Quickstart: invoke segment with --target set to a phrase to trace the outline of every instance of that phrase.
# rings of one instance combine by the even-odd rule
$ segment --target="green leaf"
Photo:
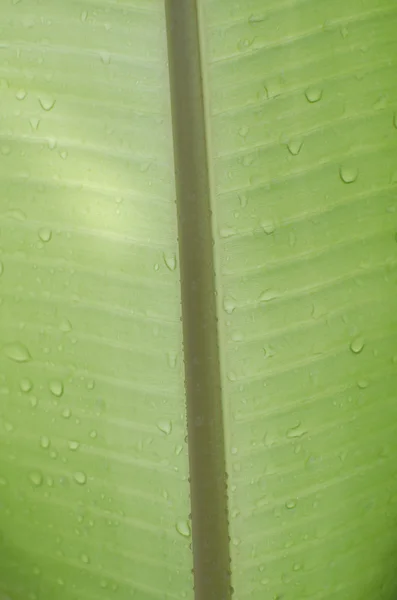
[[[6,600],[194,599],[193,580],[198,600],[229,598],[257,600],[295,599],[391,600],[396,592],[397,440],[395,433],[397,362],[396,274],[397,185],[397,8],[393,0],[244,0],[101,0],[11,0],[2,9],[0,96],[0,311],[0,598]]]

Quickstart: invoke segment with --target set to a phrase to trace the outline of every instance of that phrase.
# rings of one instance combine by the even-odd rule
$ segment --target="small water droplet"
[[[59,328],[62,332],[67,333],[71,331],[72,330],[72,326],[71,322],[67,319],[65,317],[60,323]]]
[[[69,442],[68,440],[68,446],[70,450],[75,451],[79,448],[80,444],[79,442],[74,440],[70,440]]]
[[[29,122],[33,131],[37,131],[40,123],[40,119],[33,117],[29,119]]]
[[[16,93],[16,98],[21,101],[25,99],[27,95],[27,94],[26,90],[22,89],[19,89]]]
[[[273,300],[277,298],[279,295],[276,291],[271,289],[267,289],[260,294],[259,299],[260,302],[268,302]]]
[[[6,344],[3,348],[5,355],[12,360],[19,363],[28,362],[31,358],[29,351],[25,345],[19,342],[13,342],[15,343]]]
[[[247,198],[245,194],[239,194],[239,196],[238,196],[241,208],[245,208],[246,207],[248,202]]]
[[[235,300],[230,297],[225,297],[223,301],[223,307],[224,309],[227,314],[232,314],[236,307]]]
[[[240,137],[245,138],[247,136],[249,129],[248,127],[244,126],[243,126],[239,128],[238,133]]]
[[[32,471],[29,475],[29,479],[34,486],[37,487],[41,486],[43,482],[43,477],[40,471]]]
[[[32,390],[33,386],[32,381],[27,378],[23,378],[20,382],[20,390],[25,393],[27,393]]]
[[[361,380],[358,380],[357,384],[360,389],[364,389],[368,387],[369,383],[368,380],[364,379],[359,379]]]
[[[38,404],[38,400],[37,400],[36,396],[31,396],[30,399],[30,403],[32,408],[36,408]]]
[[[178,519],[176,523],[176,529],[178,533],[184,537],[190,537],[191,533],[191,531],[190,522],[186,520],[182,519]]]
[[[40,446],[44,449],[48,449],[50,445],[50,439],[46,436],[42,436],[40,439]]]
[[[321,100],[323,92],[322,89],[316,86],[310,86],[310,87],[306,89],[305,94],[306,97],[309,103],[315,103]]]
[[[164,419],[157,422],[157,426],[159,430],[167,435],[170,435],[172,430],[172,423],[170,420]]]
[[[173,369],[176,367],[177,361],[177,353],[175,352],[168,352],[167,355],[167,362],[169,367]]]
[[[92,439],[96,439],[97,437],[97,432],[96,430],[92,430],[90,433],[90,436]]]
[[[65,407],[67,408],[64,408],[61,414],[62,414],[62,417],[67,419],[71,417],[71,409],[69,407]]]
[[[295,499],[291,499],[287,501],[285,505],[288,510],[291,510],[295,508],[297,503]]]
[[[68,156],[68,152],[66,151],[61,151],[60,153],[60,157],[64,160],[66,160]]]
[[[80,471],[78,471],[73,474],[73,478],[77,484],[82,485],[83,485],[86,483],[87,479],[87,477],[85,473]]]
[[[81,555],[81,561],[85,564],[89,564],[90,562],[89,556],[87,554],[83,553]]]
[[[250,18],[249,16],[248,21],[250,25],[254,25],[262,22],[265,20],[265,16],[261,15],[250,15]]]
[[[288,142],[287,147],[291,155],[296,156],[299,154],[303,145],[303,140],[299,139],[295,139]]]
[[[81,14],[80,19],[82,23],[83,21],[83,23],[87,20],[88,16],[88,12],[87,11],[83,11]]]
[[[362,337],[358,337],[351,341],[350,345],[350,349],[353,353],[357,354],[361,352],[363,350],[365,343],[363,338]]]
[[[57,145],[57,141],[56,138],[50,137],[52,138],[48,138],[47,142],[50,150],[54,150],[55,149]]]
[[[343,39],[347,39],[345,38],[347,37],[349,32],[348,33],[348,28],[346,26],[342,26],[340,29],[340,33]]]
[[[63,395],[64,389],[63,383],[59,380],[51,380],[49,384],[49,388],[52,394],[57,397],[61,397]]]
[[[105,51],[102,51],[98,54],[100,54],[100,57],[103,64],[108,65],[110,64],[111,60],[111,55],[109,52]]]
[[[358,170],[356,167],[348,166],[341,166],[339,171],[341,180],[345,183],[347,184],[352,183],[356,181],[358,176]]]
[[[176,261],[176,257],[175,253],[171,254],[168,255],[164,253],[163,255],[163,259],[165,264],[170,271],[175,271],[177,263]]]
[[[46,243],[50,241],[52,237],[52,231],[48,228],[44,227],[39,229],[38,234],[39,237],[42,242]]]
[[[271,220],[266,220],[268,221],[263,221],[261,224],[261,226],[264,232],[268,235],[270,235],[274,233],[275,229],[275,225],[273,221]]]
[[[56,101],[54,97],[49,95],[41,95],[39,98],[39,103],[43,110],[48,111],[46,112],[51,111],[54,106]]]
[[[303,427],[300,421],[296,425],[288,429],[286,433],[287,438],[292,439],[300,438],[304,436],[307,432],[307,430],[303,428]]]

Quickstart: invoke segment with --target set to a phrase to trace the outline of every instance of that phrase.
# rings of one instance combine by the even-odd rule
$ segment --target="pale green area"
[[[0,596],[2,600],[192,599],[189,500],[178,266],[175,201],[164,10],[162,2],[131,2],[55,0],[8,2],[1,5],[0,118],[0,198],[1,262],[0,293]]]
[[[396,305],[397,257],[397,121],[397,7],[394,0],[302,1],[202,0],[201,24],[214,209],[225,426],[229,491],[232,580],[236,600],[361,600],[377,598],[393,600],[396,592],[397,496],[397,320]]]

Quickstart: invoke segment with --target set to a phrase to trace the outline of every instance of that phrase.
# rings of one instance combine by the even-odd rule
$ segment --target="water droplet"
[[[100,54],[100,57],[103,64],[108,65],[110,64],[111,60],[111,55],[110,53],[105,51],[102,51],[98,54]]]
[[[52,237],[52,231],[48,228],[44,227],[39,229],[38,234],[39,238],[42,242],[46,243],[50,241]]]
[[[83,553],[81,555],[81,561],[85,564],[89,564],[90,562],[89,556],[87,554]]]
[[[71,409],[69,407],[65,407],[67,408],[64,408],[61,414],[62,414],[62,417],[67,419],[71,417]]]
[[[37,131],[40,123],[40,119],[33,117],[29,119],[29,122],[33,131]]]
[[[80,19],[82,23],[83,21],[83,23],[87,20],[88,16],[88,12],[87,11],[83,11],[81,14]]]
[[[64,160],[66,160],[68,156],[68,152],[66,151],[61,151],[60,153],[60,157]]]
[[[322,90],[322,89],[316,86],[311,86],[305,90],[305,95],[307,99],[310,103],[315,103],[321,100],[323,91]]]
[[[340,29],[340,33],[343,39],[347,39],[345,38],[347,37],[349,32],[348,33],[348,28],[346,26],[342,26]]]
[[[247,198],[245,194],[239,194],[239,196],[238,196],[241,208],[245,208],[246,207],[248,202]]]
[[[262,22],[265,20],[265,16],[261,15],[250,15],[250,18],[249,16],[248,21],[250,25],[254,25]]]
[[[347,184],[355,182],[358,176],[358,170],[356,167],[348,166],[341,166],[339,171],[341,180],[345,183]]]
[[[30,403],[32,408],[36,408],[38,404],[38,401],[36,397],[35,396],[31,396],[30,399]]]
[[[61,397],[63,395],[64,389],[63,383],[59,380],[52,380],[49,384],[49,388],[52,394],[57,397]]]
[[[157,425],[158,429],[167,435],[170,435],[172,430],[172,424],[170,420],[168,420],[164,419],[157,422]]]
[[[6,344],[3,348],[5,355],[12,360],[19,363],[28,362],[31,358],[29,351],[25,345],[19,342],[13,342],[15,343]]]
[[[50,439],[46,436],[42,436],[40,439],[40,446],[44,449],[48,449],[50,445]]]
[[[191,533],[191,531],[190,522],[186,520],[182,519],[178,519],[176,523],[176,529],[178,533],[184,537],[190,537]]]
[[[295,499],[291,499],[287,501],[285,505],[288,510],[291,510],[295,508],[297,503]]]
[[[269,289],[264,291],[263,291],[259,297],[259,301],[262,302],[268,302],[273,300],[280,296],[279,295],[276,290]]]
[[[267,220],[269,221],[263,221],[261,224],[261,226],[264,232],[268,235],[270,235],[274,233],[275,229],[275,225],[273,221],[271,220]]]
[[[57,141],[56,138],[50,137],[52,138],[48,138],[47,142],[50,150],[54,150],[55,149],[57,145]]]
[[[238,132],[239,136],[245,138],[247,135],[249,130],[248,127],[244,126],[243,126],[239,128]]]
[[[86,483],[87,479],[87,477],[85,473],[80,471],[78,471],[73,474],[73,478],[77,484],[82,485],[83,485]]]
[[[364,339],[361,337],[356,337],[350,344],[350,348],[352,352],[356,354],[360,353],[363,349],[365,344]]]
[[[80,444],[79,442],[74,440],[70,440],[69,442],[68,440],[68,446],[70,450],[75,451],[79,448]]]
[[[225,297],[223,301],[223,307],[224,309],[227,314],[232,314],[236,307],[235,301],[230,297]]]
[[[23,378],[20,382],[20,390],[25,393],[27,393],[32,390],[33,386],[32,381],[27,378]]]
[[[51,111],[54,106],[56,101],[54,97],[49,95],[41,95],[39,98],[39,103],[43,110],[48,111],[46,112]]]
[[[167,255],[164,253],[163,255],[163,259],[165,264],[170,271],[175,271],[177,263],[176,260],[176,256],[173,252],[173,254]]]
[[[92,391],[95,387],[95,381],[93,379],[89,379],[91,380],[88,380],[86,386],[87,390]]]
[[[300,421],[296,425],[291,428],[287,430],[286,434],[287,438],[292,439],[300,438],[304,436],[307,432],[307,430],[303,428],[303,427]]]
[[[90,433],[90,436],[92,439],[96,439],[97,437],[97,432],[96,430],[92,430]]]
[[[175,352],[168,352],[167,354],[167,358],[168,366],[173,369],[176,367],[177,361],[177,353]]]
[[[360,389],[364,389],[368,387],[369,383],[368,380],[364,379],[359,379],[361,380],[358,380],[357,384]]]
[[[27,95],[27,94],[26,90],[22,89],[19,89],[16,93],[16,98],[21,101],[25,99]]]
[[[62,320],[59,326],[59,328],[62,332],[67,333],[71,331],[72,330],[72,326],[71,322],[67,319],[66,318]]]
[[[29,479],[34,486],[37,487],[41,486],[43,481],[43,477],[40,471],[32,471],[29,475]]]
[[[299,139],[295,139],[297,140],[292,140],[288,142],[287,147],[291,155],[295,156],[299,154],[303,145],[303,140]]]

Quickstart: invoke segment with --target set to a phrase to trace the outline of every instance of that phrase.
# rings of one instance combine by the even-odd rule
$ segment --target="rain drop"
[[[45,243],[49,242],[51,240],[52,234],[51,230],[48,228],[42,228],[38,231],[38,235],[41,241]]]
[[[32,471],[29,475],[29,479],[34,486],[37,487],[41,486],[43,481],[43,477],[41,473],[38,471]]]
[[[108,65],[110,64],[111,60],[111,55],[110,53],[105,51],[101,51],[100,53],[100,57],[103,64]]]
[[[157,422],[157,426],[159,430],[167,435],[170,435],[172,430],[172,424],[170,420],[168,420],[164,419],[166,420],[161,420]]]
[[[226,313],[228,314],[232,314],[236,307],[235,302],[232,298],[228,297],[225,297],[223,303],[223,307]]]
[[[269,235],[273,234],[275,230],[275,226],[273,221],[272,220],[268,220],[261,223],[261,226],[264,232],[268,235]]]
[[[25,393],[27,393],[32,390],[33,386],[32,381],[27,378],[23,378],[20,382],[20,390]]]
[[[360,389],[364,389],[368,387],[369,383],[368,381],[364,379],[359,379],[361,380],[358,380],[357,384]]]
[[[43,110],[47,111],[47,112],[51,110],[54,106],[56,101],[53,97],[48,95],[44,95],[39,97],[39,103]]]
[[[96,439],[97,437],[97,432],[96,430],[92,430],[90,433],[90,436],[92,439]]]
[[[289,142],[288,141],[287,148],[291,155],[296,156],[299,154],[303,145],[303,140],[297,139]]]
[[[83,553],[82,555],[81,553],[81,559],[84,564],[89,564],[90,562],[89,556],[87,554]]]
[[[46,436],[42,436],[40,439],[40,444],[41,448],[46,449],[48,449],[50,445],[50,439]]]
[[[69,442],[68,440],[68,446],[71,451],[75,451],[79,448],[80,444],[79,442],[74,440],[70,440]]]
[[[300,421],[296,425],[291,428],[287,430],[286,434],[287,438],[292,439],[300,438],[304,436],[307,432],[307,430],[303,428],[303,427]]]
[[[5,355],[12,360],[19,363],[28,362],[31,358],[29,351],[25,345],[19,342],[13,342],[15,343],[6,344],[3,348]]]
[[[239,128],[238,133],[242,138],[245,138],[247,135],[249,130],[248,127],[244,126],[243,126]]]
[[[176,529],[178,533],[184,537],[190,537],[191,533],[191,529],[189,521],[183,519],[179,519],[176,523]]]
[[[21,101],[25,99],[27,95],[27,92],[23,89],[19,89],[16,93],[16,98]]]
[[[80,485],[84,485],[86,483],[87,479],[87,477],[85,473],[80,471],[78,471],[73,474],[73,478],[76,483]]]
[[[72,326],[71,322],[67,319],[66,318],[62,320],[59,326],[60,331],[67,333],[71,331],[72,330]]]
[[[61,413],[63,418],[67,419],[71,417],[71,409],[68,407],[67,407],[63,409],[62,413]]]
[[[358,354],[359,353],[363,350],[365,343],[363,338],[361,337],[356,337],[350,344],[350,349],[354,354]]]
[[[318,87],[314,86],[310,86],[310,87],[306,89],[305,94],[306,97],[309,103],[315,103],[321,100],[322,96],[322,89]]]
[[[341,166],[339,171],[340,177],[342,181],[343,182],[347,184],[355,182],[358,176],[358,170],[356,167],[346,166]]]
[[[288,510],[291,510],[295,508],[297,503],[296,504],[296,500],[292,499],[291,499],[287,501],[285,505]]]
[[[29,120],[32,129],[33,131],[37,131],[40,123],[40,119],[33,117]]]
[[[80,19],[82,23],[83,21],[83,23],[87,20],[88,16],[88,12],[87,11],[83,11],[81,14]]]
[[[176,267],[176,256],[174,253],[170,255],[163,254],[163,259],[166,266],[170,271],[175,271]]]
[[[64,390],[63,383],[59,380],[52,380],[49,384],[49,388],[52,394],[57,397],[61,397],[63,394]]]
[[[168,366],[173,369],[176,367],[177,361],[177,353],[175,352],[168,352],[167,354],[167,358]]]

